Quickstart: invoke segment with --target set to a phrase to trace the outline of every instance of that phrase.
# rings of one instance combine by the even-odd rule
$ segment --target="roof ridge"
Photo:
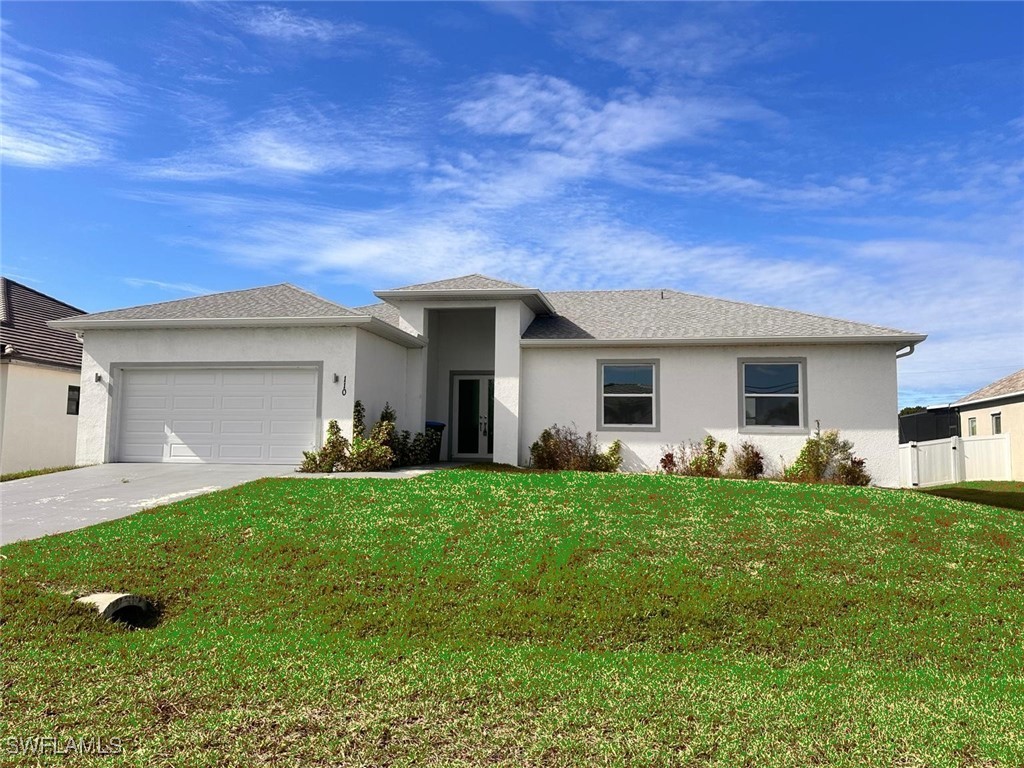
[[[0,277],[5,284],[5,289],[7,284],[12,284],[31,292],[46,299],[85,315],[85,310],[58,299],[37,289],[31,287],[7,277]]]
[[[307,289],[289,282],[285,282],[263,287],[273,287],[284,286],[301,292],[311,297],[345,310],[349,312],[353,312],[353,308],[347,306],[326,298]]]
[[[649,293],[668,292],[681,296],[685,296],[730,304],[742,307],[752,307],[779,312],[786,312],[812,318],[865,326],[880,330],[891,331],[906,333],[906,331],[888,326],[808,312],[765,304],[738,300],[684,291],[673,288],[638,288],[636,289],[601,289],[581,291],[564,291],[544,292],[548,295],[569,294],[602,293],[620,294],[627,293]]]

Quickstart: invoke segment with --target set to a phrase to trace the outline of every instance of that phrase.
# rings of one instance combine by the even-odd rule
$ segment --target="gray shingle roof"
[[[62,319],[81,314],[82,310],[7,278],[0,278],[0,347],[10,345],[15,349],[12,358],[68,368],[81,369],[82,346],[73,332],[53,329],[46,325],[47,321]]]
[[[625,290],[617,291],[555,292],[545,294],[558,314],[537,317],[524,333],[523,339],[548,340],[594,339],[599,340],[694,339],[836,337],[914,335],[893,329],[819,316],[788,310],[682,293],[672,290]]]
[[[965,396],[953,404],[960,405],[979,400],[987,400],[1015,394],[1024,391],[1024,368]]]
[[[397,307],[383,302],[373,304],[354,308],[357,313],[375,317],[395,327],[399,327],[399,311]]]
[[[530,290],[529,287],[493,278],[479,274],[472,274],[426,283],[406,286],[391,290],[404,291],[437,290],[437,291],[502,289],[517,290]]]
[[[85,315],[75,320],[173,320],[218,319],[304,318],[353,316],[358,314],[350,309],[322,298],[295,286],[285,283],[278,285],[212,294]]]

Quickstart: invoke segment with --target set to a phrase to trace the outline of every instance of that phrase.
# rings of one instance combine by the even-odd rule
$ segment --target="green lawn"
[[[73,464],[68,466],[61,466],[21,471],[0,475],[0,482],[4,482],[65,471],[81,468]]]
[[[1024,482],[1010,481],[969,481],[950,485],[925,488],[921,492],[945,498],[960,500],[1017,510],[1024,511]]]
[[[1015,512],[900,491],[632,475],[505,473],[452,470],[412,480],[267,479],[65,535],[3,547],[0,747],[12,736],[121,738],[125,750],[102,765],[372,765],[1015,766],[1024,763],[1024,519]],[[158,627],[130,632],[74,606],[65,592],[130,589],[155,599],[163,609]]]

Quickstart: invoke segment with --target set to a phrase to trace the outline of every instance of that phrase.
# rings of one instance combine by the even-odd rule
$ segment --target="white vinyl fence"
[[[900,486],[905,487],[923,487],[972,480],[1011,480],[1011,468],[1010,434],[992,436],[956,437],[917,443],[908,443],[899,446]]]

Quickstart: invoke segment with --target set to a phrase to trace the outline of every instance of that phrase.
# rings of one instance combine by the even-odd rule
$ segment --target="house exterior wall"
[[[68,386],[79,385],[81,375],[75,370],[16,363],[5,363],[0,366],[0,474],[74,464],[76,436],[79,416],[67,414]]]
[[[618,439],[622,440],[625,470],[655,470],[666,446],[701,440],[709,434],[733,447],[748,440],[760,448],[773,472],[781,469],[781,462],[792,463],[819,419],[823,430],[839,428],[844,438],[854,441],[856,455],[863,457],[876,485],[898,486],[897,377],[894,345],[796,345],[792,346],[724,346],[524,348],[522,358],[522,417],[520,425],[520,455],[528,461],[529,447],[543,429],[555,423],[565,425],[574,423],[581,432],[594,431],[602,446]],[[754,358],[805,358],[807,429],[784,434],[741,432],[738,360]],[[659,429],[655,431],[597,431],[597,360],[658,360],[660,400]]]
[[[1002,433],[1010,435],[1011,457],[1011,476],[1013,480],[1024,481],[1024,397],[1018,397],[991,401],[974,405],[970,403],[960,406],[960,417],[961,436],[969,436],[968,423],[970,418],[977,418],[977,436],[992,435],[992,414],[1001,413]]]
[[[385,405],[389,403],[397,414],[397,430],[423,431],[423,424],[414,422],[410,415],[407,381],[408,355],[409,349],[362,329],[356,329],[356,355],[354,368],[347,372],[350,392],[364,405],[368,429],[377,419]]]
[[[333,373],[355,372],[357,329],[349,327],[300,327],[296,328],[241,328],[89,330],[85,331],[76,463],[93,464],[113,461],[115,456],[116,412],[119,401],[119,365],[162,363],[190,367],[206,364],[249,363],[253,365],[290,362],[322,364],[324,374],[321,393],[321,433],[330,419],[338,419],[345,434],[350,435],[355,388],[350,386],[342,396],[342,383],[333,383]],[[94,380],[97,373],[101,375],[101,381]]]

